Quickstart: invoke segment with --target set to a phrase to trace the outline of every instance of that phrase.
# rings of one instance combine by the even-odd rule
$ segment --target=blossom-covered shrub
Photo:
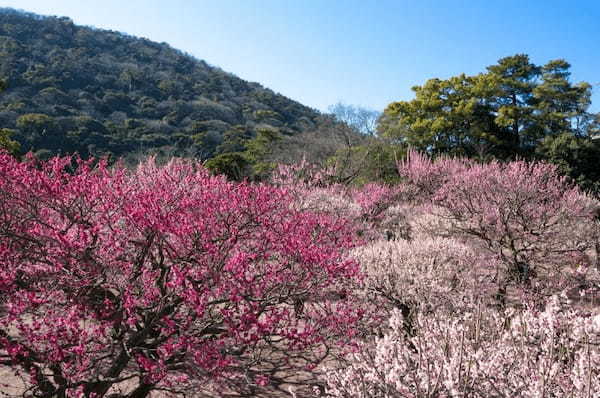
[[[353,252],[363,269],[365,275],[364,290],[370,300],[376,300],[375,296],[383,297],[391,307],[413,311],[446,312],[462,311],[469,307],[477,296],[483,293],[482,279],[476,272],[479,259],[472,249],[456,240],[445,238],[421,238],[408,241],[402,239],[387,241],[383,240],[357,248]]]
[[[360,205],[353,200],[350,194],[351,188],[336,181],[331,170],[321,168],[304,160],[298,164],[288,165],[280,165],[274,172],[271,178],[271,183],[276,186],[287,190],[292,200],[289,204],[295,208],[318,212],[327,213],[333,216],[357,220],[360,216]]]
[[[55,159],[43,164],[30,159],[21,163],[6,154],[0,154],[0,367],[9,368],[29,386],[24,396],[50,397],[79,396],[145,397],[153,390],[202,393],[231,390],[249,394],[267,386],[276,387],[301,370],[311,369],[327,354],[327,345],[347,343],[363,310],[353,306],[351,290],[359,274],[358,264],[346,255],[355,244],[353,228],[343,219],[320,212],[295,210],[290,204],[293,199],[285,189],[264,185],[228,182],[225,178],[212,176],[197,163],[175,160],[160,168],[151,159],[131,173],[120,167],[109,168],[103,163],[79,162],[75,167],[70,159]]]
[[[436,397],[442,398],[459,397],[565,397],[584,398],[600,396],[600,315],[592,316],[562,307],[555,296],[544,311],[502,312],[483,307],[473,313],[441,317],[433,315],[418,314],[414,320],[417,332],[413,335],[406,334],[404,318],[398,311],[390,319],[391,330],[372,344],[367,344],[360,353],[354,354],[343,368],[329,372],[326,379],[328,396],[349,398]]]

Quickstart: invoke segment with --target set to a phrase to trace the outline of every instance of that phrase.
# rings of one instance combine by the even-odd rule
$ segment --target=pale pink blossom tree
[[[409,398],[492,397],[540,397],[557,398],[561,397],[587,398],[600,396],[600,315],[591,316],[560,305],[555,296],[544,311],[527,310],[520,312],[504,312],[482,307],[476,312],[451,316],[442,316],[419,314],[414,319],[418,331],[415,335],[406,334],[403,317],[398,310],[390,319],[391,330],[372,344],[366,344],[360,352],[353,355],[343,368],[331,371],[326,378],[328,395],[337,398],[386,398],[405,397]]]
[[[489,289],[485,288],[484,277],[476,273],[476,264],[481,261],[471,248],[456,240],[447,238],[422,238],[407,240],[400,239],[388,241],[383,240],[354,249],[353,254],[362,266],[365,281],[360,290],[367,302],[379,302],[379,311],[388,316],[392,310],[399,310],[403,316],[405,331],[411,335],[417,332],[417,325],[412,321],[418,313],[434,313],[440,316],[472,310],[478,301],[478,297],[483,296]]]
[[[542,291],[550,285],[558,286],[558,280],[579,266],[587,266],[585,259],[586,253],[593,245],[594,216],[598,204],[558,174],[556,167],[551,164],[516,161],[507,163],[493,162],[482,164],[470,160],[452,159],[431,160],[422,155],[412,153],[407,160],[399,165],[399,170],[409,183],[417,187],[424,187],[432,212],[443,221],[444,230],[439,233],[470,239],[476,246],[496,257],[498,290],[498,298],[503,301],[508,285],[515,284],[536,291]]]

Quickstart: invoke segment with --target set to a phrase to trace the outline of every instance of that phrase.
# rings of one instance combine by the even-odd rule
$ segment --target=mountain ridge
[[[121,32],[77,25],[68,17],[45,16],[9,8],[0,8],[0,77],[6,80],[8,89],[0,95],[0,122],[20,144],[23,152],[34,151],[42,157],[75,152],[85,157],[109,154],[119,156],[142,152],[159,152],[171,155],[195,156],[204,159],[240,148],[261,129],[273,130],[284,136],[291,136],[316,128],[322,115],[318,111],[253,82],[249,82],[165,43],[158,43]]]

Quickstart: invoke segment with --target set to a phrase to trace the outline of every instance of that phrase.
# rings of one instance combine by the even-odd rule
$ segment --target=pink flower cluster
[[[322,212],[297,210],[290,206],[292,198],[286,189],[265,185],[227,182],[223,177],[213,177],[198,163],[175,160],[162,167],[149,160],[132,173],[119,166],[109,168],[104,162],[76,161],[65,158],[39,163],[31,159],[19,162],[5,153],[0,158],[0,367],[9,367],[31,387],[25,394],[40,396],[104,396],[119,389],[139,398],[156,389],[178,393],[220,388],[243,391],[282,381],[296,369],[306,369],[327,344],[344,343],[363,310],[354,307],[349,286],[354,286],[359,273],[358,264],[347,256],[355,244],[355,235],[351,223]],[[326,298],[342,290],[335,301]]]

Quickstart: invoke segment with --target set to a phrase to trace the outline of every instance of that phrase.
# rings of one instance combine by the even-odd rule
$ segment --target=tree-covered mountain
[[[268,130],[284,137],[311,130],[317,127],[320,116],[318,112],[255,83],[248,82],[162,43],[158,43],[117,32],[76,25],[67,17],[46,17],[2,7],[0,11],[0,78],[4,79],[7,87],[0,97],[0,127],[12,130],[12,138],[20,143],[22,152],[33,151],[43,158],[52,154],[77,152],[83,156],[109,154],[116,156],[150,152],[206,158],[242,150],[246,142],[260,131]]]

